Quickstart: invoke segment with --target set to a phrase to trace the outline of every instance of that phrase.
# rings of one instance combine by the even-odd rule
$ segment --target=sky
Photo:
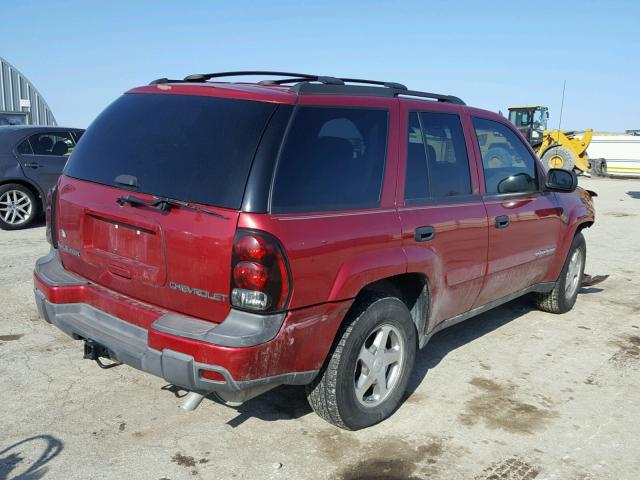
[[[563,80],[566,88],[561,128],[572,130],[620,131],[640,128],[640,1],[556,1],[552,2],[494,1],[314,1],[165,1],[1,0],[0,55],[22,72],[44,96],[61,126],[85,127],[112,101],[127,90],[160,77],[181,78],[191,73],[237,70],[274,70],[397,81],[413,89],[457,95],[474,107],[506,112],[509,105],[540,104],[550,107],[550,128],[559,127]]]

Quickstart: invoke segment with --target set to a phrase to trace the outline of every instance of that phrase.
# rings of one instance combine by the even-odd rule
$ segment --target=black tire
[[[383,421],[395,412],[402,400],[414,365],[417,346],[416,328],[407,306],[400,299],[382,294],[373,294],[357,300],[337,334],[335,343],[320,373],[307,388],[307,398],[314,411],[325,420],[343,429],[354,430],[365,428]],[[398,350],[399,364],[393,380],[389,381],[392,385],[376,405],[368,406],[356,396],[356,379],[358,372],[361,351],[374,333],[390,326],[395,329],[393,335],[403,342],[403,347]],[[392,367],[378,365],[378,374],[391,377]]]
[[[7,230],[15,230],[28,227],[37,217],[40,209],[37,198],[31,190],[19,184],[5,184],[0,186],[0,229]],[[13,198],[20,198],[19,205],[20,210],[16,212],[16,216],[13,215]],[[24,218],[17,218],[17,213]]]
[[[601,158],[596,159],[591,159],[591,164],[592,166],[591,171],[592,175],[596,177],[607,177],[607,167],[606,160]]]
[[[554,146],[547,150],[543,155],[541,159],[545,169],[548,170],[551,168],[560,168],[565,170],[572,171],[575,167],[575,157],[572,151],[565,147],[559,146]],[[558,166],[549,165],[556,157],[562,159],[562,164]]]
[[[586,259],[586,244],[582,233],[578,233],[574,238],[561,273],[553,289],[547,293],[539,293],[535,294],[535,299],[537,308],[543,311],[551,313],[560,314],[565,313],[571,310],[575,304],[582,280]],[[577,251],[581,258],[577,271],[571,267],[572,260]],[[574,288],[568,289],[570,279],[578,283]]]

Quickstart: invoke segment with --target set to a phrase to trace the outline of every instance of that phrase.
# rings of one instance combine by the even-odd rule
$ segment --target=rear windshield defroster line
[[[125,94],[109,106],[92,124],[83,136],[67,163],[64,173],[69,176],[106,185],[122,188],[116,177],[127,175],[137,178],[137,192],[224,208],[239,209],[253,158],[263,131],[276,107],[275,103],[170,94]]]

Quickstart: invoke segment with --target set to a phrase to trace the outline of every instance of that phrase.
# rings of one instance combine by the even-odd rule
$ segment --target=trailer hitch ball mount
[[[85,359],[92,360],[96,362],[100,368],[105,369],[115,367],[121,365],[121,363],[115,361],[111,363],[104,363],[101,359],[111,359],[112,358],[108,349],[102,345],[90,339],[84,339],[84,351],[83,358]]]

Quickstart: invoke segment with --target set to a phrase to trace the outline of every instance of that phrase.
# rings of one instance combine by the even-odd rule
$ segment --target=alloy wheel
[[[369,334],[361,348],[356,363],[354,375],[354,388],[356,397],[359,403],[366,407],[375,407],[384,401],[395,388],[401,376],[404,360],[404,352],[405,348],[404,339],[397,328],[388,324],[378,326]]]
[[[0,195],[0,218],[9,225],[19,225],[27,222],[31,215],[32,214],[33,206],[32,202],[28,195],[21,191],[17,190],[9,190]]]
[[[575,294],[581,282],[581,275],[583,259],[583,255],[581,249],[576,249],[572,255],[568,267],[565,282],[565,292],[567,298],[572,298]]]

